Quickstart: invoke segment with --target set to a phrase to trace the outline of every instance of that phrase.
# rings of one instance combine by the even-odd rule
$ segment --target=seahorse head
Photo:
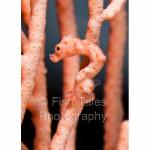
[[[73,37],[73,36],[67,35],[69,36],[64,36],[62,40],[55,46],[55,53],[50,55],[50,59],[54,62],[57,62],[67,57],[71,57],[75,55],[75,44],[76,38]]]

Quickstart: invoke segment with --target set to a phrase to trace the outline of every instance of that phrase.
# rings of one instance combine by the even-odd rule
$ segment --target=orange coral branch
[[[107,9],[103,9],[103,0],[89,0],[89,5],[88,3],[89,9],[89,19],[86,35],[86,39],[90,41],[98,44],[99,43],[100,31],[102,24],[105,20],[109,20],[111,19],[120,11],[124,4],[126,0],[112,0],[112,2],[105,8]]]
[[[66,146],[67,142],[72,131],[72,130],[77,123],[78,121],[78,117],[80,116],[76,116],[81,113],[83,106],[83,104],[81,107],[81,102],[77,100],[73,93],[68,93],[68,95],[66,95],[66,100],[67,104],[65,105],[64,109],[66,109],[64,113],[61,116],[61,118],[58,125],[57,130],[53,138],[50,146],[50,150],[64,150]]]
[[[103,16],[102,18],[101,14],[103,10],[103,0],[89,0],[88,3],[89,15],[89,19],[87,28],[86,35],[85,34],[86,39],[94,43],[99,44],[100,32],[103,20]],[[89,59],[87,57],[83,57],[83,60],[80,67],[81,69],[88,65],[89,63]]]
[[[114,0],[105,8],[107,9],[103,9],[103,0],[89,0],[88,4],[89,10],[89,19],[87,29],[86,35],[86,39],[97,44],[99,44],[100,32],[102,25],[102,24],[105,20],[109,20],[111,19],[120,11],[124,4],[126,0]],[[81,68],[85,67],[89,62],[89,61],[85,56],[81,64]]]
[[[110,20],[118,14],[124,5],[126,1],[127,0],[109,0],[112,2],[107,6],[106,10],[105,8],[103,12],[102,15],[103,13],[103,18],[107,19],[105,20]]]
[[[108,59],[106,71],[106,81],[104,90],[105,96],[105,108],[106,120],[104,126],[105,130],[104,141],[105,142],[104,146],[104,150],[115,150],[117,145],[119,129],[121,122],[123,118],[122,97],[122,83],[123,73],[122,73],[125,48],[126,34],[126,13],[125,6],[110,22],[110,35],[108,51]]]
[[[21,33],[21,52],[24,53],[25,53],[26,49],[25,47],[27,46],[28,42],[28,40],[24,32],[22,30]]]
[[[46,15],[46,7],[47,1],[45,0],[38,0],[34,7],[33,8],[31,18],[29,25],[29,39],[28,37],[29,42],[28,46],[26,48],[28,49],[26,53],[22,56],[22,80],[21,93],[22,105],[21,109],[22,111],[21,120],[23,120],[24,114],[25,112],[28,99],[31,95],[34,87],[34,82],[37,71],[37,66],[39,62],[40,52],[41,48],[43,48],[45,39],[45,33]]]
[[[29,25],[30,17],[31,10],[30,5],[30,0],[21,0],[21,11],[23,19],[26,25]]]
[[[24,32],[22,30],[21,33],[21,45],[26,45],[28,41],[28,40]]]
[[[76,150],[76,138],[77,128],[78,120],[76,124],[74,127],[73,127],[69,136],[69,138],[66,145],[65,150]]]
[[[57,0],[57,8],[58,18],[60,29],[61,36],[62,38],[66,35],[71,35],[76,37],[77,36],[77,32],[75,19],[74,12],[73,4],[73,0],[67,0],[63,1],[61,0]],[[65,96],[66,93],[70,91],[74,88],[75,77],[77,72],[78,72],[79,68],[79,57],[77,56],[73,56],[75,57],[65,58],[63,61],[63,95]]]
[[[76,37],[77,35],[77,30],[75,17],[74,13],[73,0],[67,0],[63,1],[61,0],[57,0],[57,10],[58,18],[60,29],[61,36],[62,38],[66,35],[71,35]],[[73,56],[75,57],[65,58],[63,61],[63,97],[65,97],[66,93],[73,90],[75,82],[75,78],[76,74],[79,70],[79,62],[80,64],[79,56]],[[65,150],[74,150],[75,148],[75,139],[76,137],[74,133],[76,132],[76,126],[75,126],[72,132],[73,132],[70,136],[68,140],[68,142],[66,146]]]
[[[89,13],[89,19],[87,29],[86,35],[86,39],[90,41],[98,44],[99,43],[100,31],[102,25],[103,19],[101,13],[102,15],[103,7],[103,0],[90,0],[88,1]]]
[[[128,141],[128,120],[126,120],[122,122],[120,127],[119,138],[117,148],[117,150],[128,150],[128,144],[129,146]]]
[[[25,144],[21,143],[21,150],[28,150],[28,149]]]
[[[29,26],[29,23],[31,18],[31,14],[32,8],[33,8],[35,3],[36,3],[37,0],[21,0],[21,11],[23,20],[26,25]]]
[[[30,81],[30,85],[32,81],[32,85],[25,87],[28,89],[28,93],[30,89],[30,95],[26,95],[26,107],[31,111],[32,115],[32,120],[34,124],[36,132],[35,138],[34,141],[34,148],[38,150],[45,150],[49,149],[50,137],[50,131],[51,133],[50,126],[51,122],[47,106],[46,81],[45,75],[46,73],[46,69],[44,65],[44,56],[45,36],[46,14],[47,0],[35,0],[37,1],[32,0],[32,12],[31,19],[29,23],[29,38],[27,39],[23,33],[22,31],[22,43],[24,51],[23,60],[22,59],[23,62],[26,57],[27,61],[24,65],[24,69],[22,65],[22,70],[23,84],[24,80],[26,80]],[[22,111],[25,111],[25,107],[24,110]],[[22,93],[25,94],[27,93]]]
[[[51,131],[50,129],[51,123],[50,117],[47,105],[48,104],[47,100],[46,85],[46,80],[45,73],[46,75],[46,70],[44,62],[44,49],[45,48],[41,49],[40,60],[38,67],[38,71],[36,76],[35,85],[32,95],[28,103],[28,109],[31,111],[32,115],[32,120],[35,127],[36,132],[34,142],[34,149],[41,150],[47,150],[49,147]]]

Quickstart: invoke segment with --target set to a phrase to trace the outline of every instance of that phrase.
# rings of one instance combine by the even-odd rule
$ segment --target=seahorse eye
[[[58,50],[59,52],[60,48],[59,45],[58,47],[57,45],[56,50]]]

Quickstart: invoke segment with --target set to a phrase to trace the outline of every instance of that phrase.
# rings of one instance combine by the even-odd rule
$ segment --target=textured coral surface
[[[31,119],[34,129],[34,138],[31,142],[34,150],[73,150],[78,149],[76,142],[78,135],[78,124],[85,107],[92,103],[96,105],[97,93],[103,95],[102,91],[95,87],[101,84],[101,89],[104,89],[104,113],[102,115],[104,126],[104,133],[97,132],[99,136],[104,138],[103,148],[96,145],[96,142],[92,147],[88,147],[90,142],[86,142],[84,147],[80,149],[93,149],[116,150],[128,150],[128,120],[124,121],[123,99],[123,71],[125,50],[127,26],[126,17],[126,10],[125,8],[126,0],[110,0],[108,4],[104,7],[105,1],[101,0],[88,0],[87,4],[88,16],[88,20],[84,34],[82,38],[78,32],[76,15],[78,12],[75,8],[76,1],[70,0],[55,0],[56,13],[60,34],[60,40],[55,45],[54,53],[49,55],[48,63],[57,63],[52,65],[54,69],[59,61],[63,61],[62,70],[62,86],[55,88],[53,84],[50,84],[51,88],[47,90],[47,83],[49,86],[49,79],[53,76],[53,72],[47,72],[47,69],[51,70],[52,68],[46,68],[45,63],[46,58],[45,55],[45,47],[47,50],[47,41],[51,44],[52,40],[48,41],[49,37],[47,35],[48,28],[45,27],[49,21],[47,16],[49,13],[53,15],[55,11],[47,9],[48,4],[52,4],[50,0],[21,0],[21,8],[22,20],[26,27],[26,31],[22,30],[21,33],[21,115],[22,125],[24,125],[25,113],[30,110],[31,115]],[[53,89],[62,89],[62,93],[61,104],[58,105],[60,112],[58,122],[55,131],[53,126],[56,120],[53,117],[53,107],[48,106],[55,101],[49,99],[49,95]],[[107,55],[100,40],[103,39],[102,29],[105,21],[109,22],[109,25]],[[98,79],[96,79],[98,74],[103,72],[104,65],[106,67],[105,82]],[[21,150],[27,150],[31,147],[23,141],[21,145]],[[93,136],[89,136],[90,141],[96,141],[94,133]],[[89,107],[89,115],[97,111],[90,109],[93,107]],[[55,77],[56,79],[59,71],[56,68]],[[96,121],[95,118],[88,123]],[[90,130],[85,132],[91,134]],[[97,140],[99,144],[101,141]],[[46,74],[48,78],[46,80]],[[53,23],[51,19],[51,24]]]

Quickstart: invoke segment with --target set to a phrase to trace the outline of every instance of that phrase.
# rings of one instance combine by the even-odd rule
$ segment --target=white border
[[[12,0],[3,0],[5,1],[1,1],[0,6],[0,149],[5,150],[20,150],[21,148],[21,131],[20,133],[21,124],[20,117],[21,119],[20,96],[20,84],[21,80],[20,71],[21,64],[20,63],[20,48],[21,50],[20,43],[20,32],[21,22],[20,20],[21,16],[20,11],[21,13],[21,0],[20,1]]]
[[[129,65],[129,82],[130,80],[129,89],[130,94],[129,101],[130,126],[129,135],[130,135],[129,148],[131,150],[149,150],[150,148],[150,143],[149,139],[150,135],[150,85],[150,18],[150,5],[148,0],[144,0],[140,1],[136,0],[131,0],[129,3],[129,15],[130,13],[129,20]]]

